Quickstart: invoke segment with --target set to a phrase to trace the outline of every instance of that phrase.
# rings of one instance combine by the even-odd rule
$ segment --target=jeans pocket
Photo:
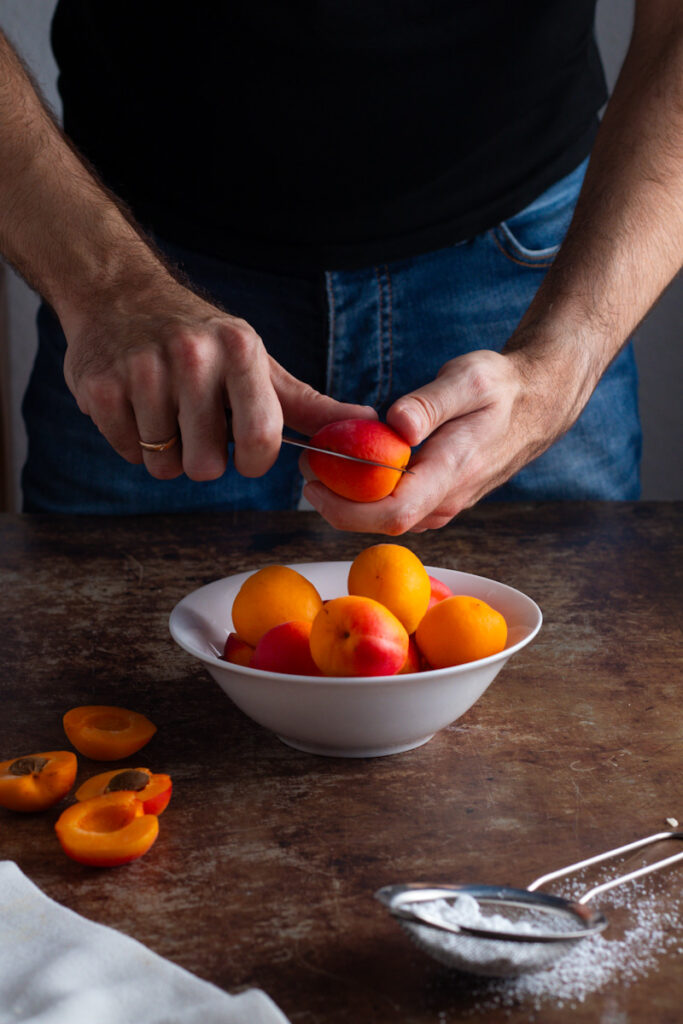
[[[561,245],[570,224],[587,165],[587,159],[573,171],[546,190],[521,211],[492,229],[490,233],[500,251],[512,262],[528,267],[546,268],[550,266]]]

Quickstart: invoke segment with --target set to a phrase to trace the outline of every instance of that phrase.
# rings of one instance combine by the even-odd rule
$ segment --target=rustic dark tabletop
[[[372,896],[380,886],[399,881],[488,882],[523,886],[543,872],[666,828],[666,817],[683,819],[681,679],[683,505],[671,503],[490,505],[471,510],[440,531],[401,538],[427,563],[493,577],[529,594],[544,610],[544,626],[534,642],[513,658],[474,708],[420,749],[379,759],[326,759],[292,750],[239,712],[198,663],[173,644],[167,616],[179,598],[211,580],[274,562],[348,559],[381,538],[338,533],[313,513],[256,513],[116,519],[0,516],[2,696],[0,760],[42,750],[69,748],[61,726],[63,712],[80,703],[116,704],[146,713],[158,726],[157,735],[133,761],[173,775],[174,793],[156,844],[146,857],[120,869],[88,869],[64,857],[52,827],[63,805],[37,816],[0,811],[0,858],[13,860],[48,895],[85,916],[118,929],[229,992],[257,985],[274,999],[294,1024],[443,1024],[466,1020],[674,1023],[681,1020],[680,941],[654,954],[651,965],[631,978],[618,971],[593,992],[531,998],[519,990],[450,973],[420,951]],[[652,877],[655,906],[680,906],[682,866]],[[78,782],[107,766],[79,757]]]

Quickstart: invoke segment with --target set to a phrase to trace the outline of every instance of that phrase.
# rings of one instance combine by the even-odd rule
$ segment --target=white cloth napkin
[[[253,988],[234,997],[156,954],[124,934],[88,920],[46,897],[11,861],[0,861],[0,1024],[289,1024],[287,1018],[263,991]]]

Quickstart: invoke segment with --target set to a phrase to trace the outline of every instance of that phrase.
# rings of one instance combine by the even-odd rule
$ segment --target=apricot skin
[[[254,669],[299,675],[320,676],[322,673],[312,658],[309,641],[312,623],[301,621],[291,621],[272,628],[259,641],[254,652],[250,665]]]
[[[313,659],[326,676],[379,676],[396,674],[405,665],[409,646],[408,635],[402,624],[387,608],[372,599],[359,596],[345,596],[328,601],[314,619],[310,640]]]
[[[318,479],[336,494],[357,502],[372,502],[380,500],[392,493],[402,476],[400,470],[407,466],[411,455],[410,446],[394,431],[386,425],[374,420],[349,419],[327,424],[309,440],[313,446],[397,467],[397,470],[363,464],[312,451],[308,453],[309,464]]]

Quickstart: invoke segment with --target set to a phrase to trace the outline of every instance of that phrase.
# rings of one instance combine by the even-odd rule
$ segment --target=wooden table
[[[540,1010],[512,993],[510,1007],[490,1006],[488,984],[450,973],[419,951],[373,897],[376,888],[399,880],[480,881],[523,886],[546,871],[665,828],[667,816],[683,817],[681,698],[682,549],[681,504],[489,504],[470,511],[443,530],[402,538],[425,562],[493,577],[524,591],[541,605],[545,623],[534,643],[513,658],[481,700],[464,717],[417,750],[380,759],[328,759],[296,752],[243,716],[197,663],[173,644],[167,629],[168,614],[181,596],[214,579],[272,562],[347,559],[380,538],[335,532],[314,513],[260,513],[117,519],[3,516],[0,520],[2,695],[0,759],[68,746],[60,724],[63,711],[82,703],[115,704],[145,712],[159,731],[136,761],[173,775],[175,790],[156,844],[147,856],[121,869],[87,869],[67,859],[58,848],[52,827],[61,807],[33,817],[0,812],[0,857],[13,859],[45,893],[87,917],[114,927],[228,991],[263,987],[295,1024],[440,1024],[468,1020],[674,1023],[681,1020],[681,971],[675,947],[630,987],[618,976],[579,1003],[545,1001]],[[657,875],[659,898],[680,900],[682,868]],[[104,767],[80,757],[78,782]]]

